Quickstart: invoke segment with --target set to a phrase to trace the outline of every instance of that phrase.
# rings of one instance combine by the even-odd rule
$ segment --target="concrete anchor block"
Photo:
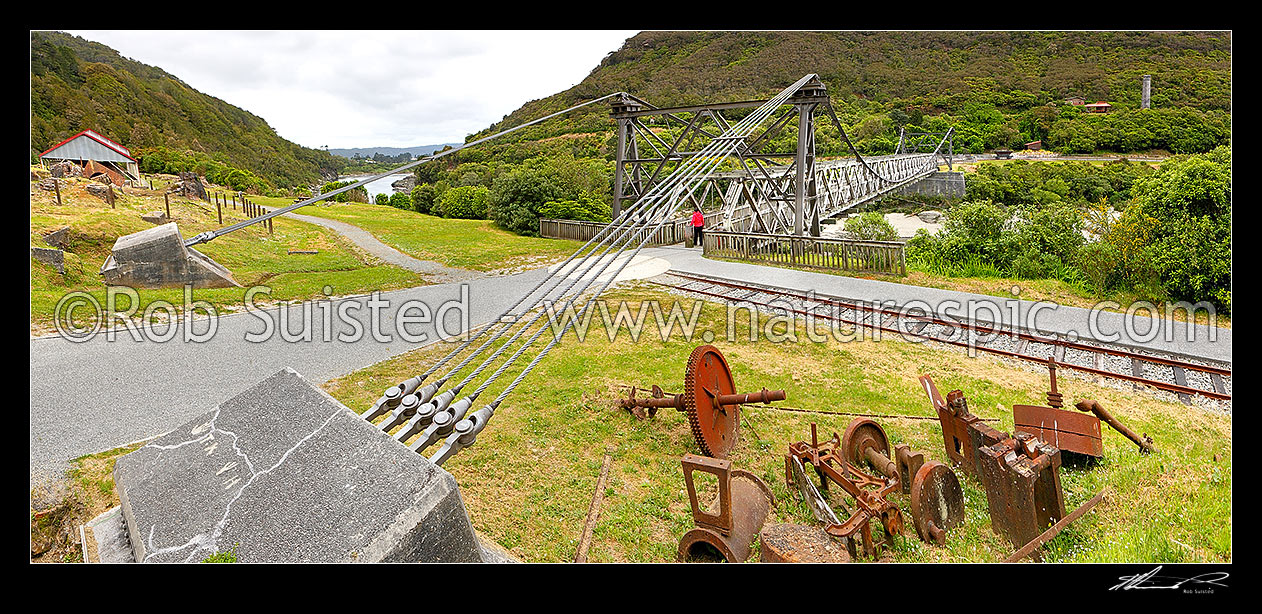
[[[239,287],[230,271],[194,249],[186,247],[175,223],[168,223],[118,238],[111,253],[99,271],[107,284],[149,288],[180,287],[188,283],[197,288]]]
[[[63,251],[59,249],[55,249],[35,247],[30,247],[32,258],[40,262],[56,268],[59,274],[65,274],[64,255]]]
[[[114,471],[124,522],[136,562],[199,562],[217,552],[233,551],[239,562],[483,562],[486,555],[473,530],[452,475],[379,430],[288,367],[241,394],[118,460]]]

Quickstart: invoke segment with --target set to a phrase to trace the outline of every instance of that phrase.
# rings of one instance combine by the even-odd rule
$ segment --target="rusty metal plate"
[[[739,405],[723,405],[718,403],[718,396],[735,394],[735,387],[730,370],[721,352],[713,345],[702,345],[693,350],[686,365],[684,388],[684,409],[687,415],[695,438],[704,454],[717,458],[727,458],[737,440],[740,420]]]
[[[1015,430],[1028,433],[1064,451],[1068,451],[1101,458],[1103,452],[1100,419],[1093,415],[1048,407],[1025,405],[1014,405],[1013,410]]]
[[[750,556],[754,539],[761,530],[768,515],[775,503],[769,487],[754,474],[732,468],[730,461],[703,457],[689,454],[682,461],[696,527],[681,537],[676,556],[680,562],[703,560],[720,560],[728,562],[743,562]],[[718,513],[709,513],[701,509],[691,475],[694,470],[714,473],[719,479]]]
[[[910,500],[911,513],[918,536],[924,541],[944,545],[947,531],[958,525],[964,518],[964,498],[961,486],[957,477],[950,467],[937,461],[928,461],[921,466],[912,480]]]

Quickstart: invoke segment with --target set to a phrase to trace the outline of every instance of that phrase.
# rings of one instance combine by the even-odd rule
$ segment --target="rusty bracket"
[[[770,511],[775,505],[774,495],[763,481],[751,473],[733,468],[731,461],[690,454],[686,454],[681,460],[695,526],[681,538],[677,551],[678,561],[683,562],[701,558],[708,545],[727,562],[744,562],[749,557],[753,540],[760,532]],[[702,510],[693,478],[694,471],[714,474],[718,482],[717,511]]]
[[[1142,453],[1151,453],[1156,451],[1152,438],[1145,434],[1141,437],[1120,422],[1097,401],[1093,400],[1083,400],[1074,405],[1080,411],[1092,413],[1138,445]]]

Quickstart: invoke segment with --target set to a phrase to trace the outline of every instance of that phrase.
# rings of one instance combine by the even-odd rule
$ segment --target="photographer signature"
[[[1226,584],[1220,584],[1219,580],[1224,580],[1230,575],[1226,572],[1211,572],[1184,579],[1170,576],[1161,576],[1155,575],[1163,568],[1159,566],[1147,573],[1119,577],[1120,583],[1110,588],[1109,590],[1153,589],[1178,589],[1189,583],[1216,586],[1226,588]],[[1158,584],[1157,582],[1169,582],[1173,580],[1173,583],[1165,584]]]

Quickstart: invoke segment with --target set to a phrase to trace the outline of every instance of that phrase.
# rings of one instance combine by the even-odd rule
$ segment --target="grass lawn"
[[[447,219],[383,205],[355,203],[318,203],[299,209],[295,213],[346,222],[364,229],[383,242],[418,259],[438,262],[447,266],[485,272],[543,266],[563,259],[581,246],[580,242],[521,236],[498,228],[489,220]],[[292,198],[255,198],[257,202],[269,206],[284,206],[294,203]]]
[[[298,300],[323,297],[326,284],[334,296],[425,285],[425,279],[414,272],[378,261],[331,230],[300,221],[277,218],[272,236],[261,225],[249,227],[198,246],[198,250],[231,270],[241,288],[203,289],[193,291],[193,300],[207,300],[220,309],[241,309],[246,287],[263,284],[272,287],[271,300]],[[31,182],[30,238],[32,247],[46,247],[43,234],[62,227],[69,227],[69,246],[65,254],[66,272],[64,276],[50,266],[31,260],[31,334],[51,332],[56,302],[71,291],[89,291],[104,307],[107,293],[99,271],[118,237],[154,226],[140,218],[141,214],[164,209],[163,192],[129,188],[116,199],[116,209],[84,191],[89,181],[74,178],[61,188],[64,205],[57,205],[53,193],[40,190]],[[215,204],[172,197],[171,213],[184,238],[218,227]],[[183,305],[183,289],[138,290],[140,314],[155,299]],[[246,219],[241,211],[226,207],[223,214],[225,225]],[[319,250],[317,254],[287,254],[289,250]],[[127,311],[127,298],[118,299],[119,311]]]
[[[650,323],[636,344],[624,329],[612,343],[595,324],[584,342],[567,336],[506,401],[477,442],[444,465],[456,477],[474,526],[527,562],[572,561],[607,446],[614,450],[605,498],[588,557],[593,562],[673,562],[679,537],[693,526],[679,460],[685,452],[698,452],[684,415],[668,409],[641,423],[611,402],[631,385],[678,391],[689,352],[702,341],[686,341],[678,330],[664,342]],[[1046,546],[1046,560],[1074,562],[1231,562],[1231,417],[1157,399],[1148,392],[1102,386],[1066,373],[1057,382],[1068,403],[1094,397],[1133,430],[1153,436],[1158,453],[1141,456],[1130,440],[1105,427],[1105,459],[1090,467],[1063,467],[1061,475],[1067,512],[1103,490],[1105,499]],[[800,343],[748,342],[748,311],[736,314],[735,341],[727,341],[725,306],[703,302],[696,335],[713,330],[741,391],[785,388],[788,406],[822,411],[932,416],[931,408],[916,378],[930,373],[942,391],[964,389],[972,412],[1011,432],[1013,404],[1041,404],[1048,384],[1046,370],[1013,365],[988,354],[972,358],[951,350],[899,340],[811,343],[799,331]],[[783,482],[783,456],[789,443],[809,438],[809,423],[818,422],[822,434],[842,432],[853,417],[804,414],[753,406],[745,408],[740,439],[732,455],[735,467],[751,471],[769,484],[778,502],[767,522],[815,523],[809,511]],[[1008,556],[1016,547],[992,532],[983,487],[960,473],[966,496],[966,518],[941,549],[918,541],[906,515],[907,537],[897,540],[892,559],[902,562],[993,562]],[[367,409],[383,389],[423,370],[450,349],[442,344],[400,356],[327,383],[326,390],[357,412]],[[893,443],[906,442],[935,460],[946,460],[937,420],[879,419]],[[605,295],[612,312],[623,299],[635,313],[642,301],[657,299],[666,310],[674,297],[643,283],[618,286]],[[481,398],[488,401],[518,372],[513,368]],[[693,298],[683,298],[680,307],[691,313]],[[897,494],[894,498],[907,515],[907,499]]]

